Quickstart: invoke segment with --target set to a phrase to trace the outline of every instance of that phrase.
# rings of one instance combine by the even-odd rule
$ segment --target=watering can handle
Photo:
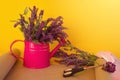
[[[12,49],[13,45],[17,42],[25,42],[22,40],[14,40],[10,45],[10,53],[15,57],[19,59],[23,59],[23,57],[21,57],[15,54]]]

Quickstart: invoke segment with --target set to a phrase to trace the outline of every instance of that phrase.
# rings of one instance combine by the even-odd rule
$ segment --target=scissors
[[[93,66],[85,67],[73,68],[69,68],[65,70],[64,69],[63,76],[64,77],[68,77],[72,76],[77,73],[82,71],[87,70],[93,68],[99,67],[103,65],[99,65],[97,66]]]

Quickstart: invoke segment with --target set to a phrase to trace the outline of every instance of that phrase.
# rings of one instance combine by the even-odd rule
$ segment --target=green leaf
[[[19,28],[22,33],[23,31],[23,29],[21,27]]]
[[[10,20],[10,22],[18,22],[18,20]]]
[[[25,16],[28,12],[28,7],[27,7],[24,9],[24,13],[23,13]]]
[[[39,43],[39,41],[37,40],[32,40],[34,41],[32,42]]]

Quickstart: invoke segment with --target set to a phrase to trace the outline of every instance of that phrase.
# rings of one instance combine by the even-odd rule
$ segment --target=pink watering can
[[[50,59],[61,46],[60,42],[50,53],[50,51],[49,44],[43,43],[36,43],[28,41],[18,40],[16,40],[12,42],[10,46],[10,51],[12,54],[14,56],[19,59],[23,59],[23,65],[28,68],[32,68],[37,69],[48,67],[50,64]],[[12,49],[13,45],[17,42],[24,42],[25,46],[24,47],[24,58],[16,55],[13,53]],[[64,42],[65,44],[65,40],[61,40],[63,44]]]

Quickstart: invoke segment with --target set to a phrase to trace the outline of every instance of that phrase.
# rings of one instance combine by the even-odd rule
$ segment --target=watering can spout
[[[60,43],[49,53],[51,53],[50,57],[53,57],[57,50],[61,47],[61,43]],[[63,39],[61,39],[62,44],[66,43],[65,42],[65,40]]]

